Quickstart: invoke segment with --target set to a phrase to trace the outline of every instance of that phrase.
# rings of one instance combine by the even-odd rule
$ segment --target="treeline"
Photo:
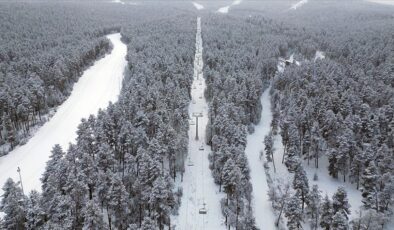
[[[58,146],[54,147],[42,179],[42,193],[32,192],[27,196],[23,195],[19,186],[10,179],[3,188],[4,193],[0,208],[5,214],[1,227],[7,229],[162,229],[170,227],[170,215],[177,212],[181,191],[175,191],[173,183],[175,178],[184,172],[184,158],[187,152],[188,108],[193,72],[193,64],[195,37],[195,18],[188,15],[174,12],[164,20],[152,20],[148,23],[138,23],[123,27],[121,31],[124,40],[129,41],[127,58],[128,65],[122,91],[118,103],[108,105],[108,109],[99,111],[97,117],[91,116],[87,119],[83,119],[78,129],[77,144],[71,144],[67,150],[63,150]]]
[[[204,60],[204,74],[207,85],[205,95],[209,102],[209,123],[207,129],[207,142],[212,146],[212,152],[209,156],[212,173],[215,181],[226,194],[221,203],[227,226],[237,229],[256,229],[251,206],[251,196],[252,186],[250,182],[249,167],[245,152],[247,132],[253,132],[253,125],[260,120],[261,108],[260,98],[263,90],[267,88],[276,71],[277,58],[280,56],[282,39],[274,32],[278,25],[271,21],[267,21],[262,25],[255,25],[239,18],[225,17],[214,15],[202,18],[202,32],[204,48],[203,56]]]
[[[63,3],[55,4],[36,3],[32,4],[2,2],[0,6],[0,13],[1,17],[0,28],[1,32],[0,37],[0,155],[6,154],[19,144],[25,142],[29,137],[31,127],[46,121],[46,116],[51,108],[58,106],[68,97],[74,84],[85,69],[101,56],[110,51],[111,47],[109,40],[104,37],[105,34],[120,30],[119,23],[115,23],[110,20],[103,20],[97,15],[89,15],[89,11],[82,5],[78,7],[72,4]]]

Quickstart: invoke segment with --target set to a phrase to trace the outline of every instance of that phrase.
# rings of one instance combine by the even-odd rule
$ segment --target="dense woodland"
[[[251,203],[252,197],[248,161],[245,154],[246,138],[253,130],[261,115],[260,96],[270,85],[273,115],[272,132],[264,138],[266,167],[284,164],[292,178],[292,184],[272,184],[267,195],[278,218],[277,226],[289,229],[353,229],[357,230],[382,229],[393,213],[394,192],[394,68],[393,15],[384,10],[370,10],[364,6],[351,9],[346,4],[332,16],[332,11],[322,12],[317,3],[308,5],[296,12],[276,13],[265,11],[263,16],[245,6],[233,15],[203,14],[202,23],[204,74],[207,85],[205,96],[209,103],[209,119],[206,142],[213,148],[209,155],[211,174],[219,188],[226,196],[220,201],[226,228],[242,230],[256,229]],[[23,193],[18,182],[8,180],[4,186],[0,209],[5,215],[0,221],[0,229],[167,229],[171,227],[171,214],[176,216],[183,190],[174,186],[175,179],[183,176],[188,140],[188,109],[193,72],[196,14],[182,6],[169,10],[159,7],[153,9],[139,8],[131,14],[126,7],[106,5],[107,9],[88,4],[80,9],[73,4],[63,3],[30,5],[0,3],[0,44],[0,155],[6,153],[28,136],[30,128],[39,123],[47,113],[65,100],[84,69],[112,48],[105,35],[112,31],[121,31],[123,41],[128,44],[127,67],[119,101],[100,111],[97,115],[82,120],[79,126],[77,142],[64,149],[57,145],[53,149],[42,179],[42,192]],[[361,191],[363,205],[359,218],[349,219],[350,209],[346,189],[341,186],[331,198],[324,194],[316,185],[310,186],[304,167],[318,167],[322,161],[329,161],[328,171],[333,178],[347,182]],[[280,134],[285,151],[282,162],[273,162],[273,141]],[[289,64],[283,72],[278,72],[278,58],[288,58],[293,53],[300,65]],[[314,58],[317,50],[323,51],[327,57],[318,60]]]
[[[194,49],[195,35],[195,18],[179,14],[151,23],[136,24],[122,27],[121,33],[128,44],[128,66],[121,95],[118,103],[109,105],[107,109],[99,112],[96,118],[92,116],[83,120],[78,129],[77,143],[64,150],[55,145],[42,178],[42,194],[32,191],[27,198],[22,193],[20,186],[10,179],[3,187],[4,193],[0,206],[0,210],[6,214],[1,225],[7,229],[161,229],[170,225],[170,214],[177,211],[181,191],[173,191],[173,183],[175,176],[181,176],[183,170],[183,160],[187,151],[187,142],[188,116],[187,109],[190,99],[190,86],[192,81]]]
[[[237,18],[225,18],[212,15],[202,21],[204,48],[204,73],[207,84],[205,95],[209,101],[210,122],[207,128],[207,143],[211,143],[210,165],[215,182],[222,188],[227,195],[222,201],[222,210],[226,220],[226,225],[239,229],[251,229],[255,228],[250,206],[251,199],[251,185],[249,181],[249,166],[244,152],[248,131],[253,132],[253,123],[259,122],[261,110],[260,97],[264,89],[268,86],[276,71],[277,58],[280,54],[281,39],[271,32],[277,25],[268,22],[262,26],[257,26]]]

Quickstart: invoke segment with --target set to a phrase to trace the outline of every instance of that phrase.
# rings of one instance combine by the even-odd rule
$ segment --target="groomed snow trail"
[[[127,51],[127,46],[120,41],[121,35],[118,33],[106,36],[113,43],[113,50],[103,58],[95,62],[94,65],[86,70],[75,85],[70,96],[62,105],[58,107],[55,115],[37,131],[33,137],[24,145],[18,147],[7,155],[0,158],[0,187],[1,188],[10,176],[15,181],[19,181],[19,176],[17,172],[17,167],[21,167],[21,173],[25,194],[34,189],[40,191],[41,187],[40,178],[45,169],[46,163],[50,155],[51,150],[55,144],[60,144],[65,151],[68,148],[69,142],[74,142],[76,137],[76,130],[82,118],[86,118],[91,114],[96,114],[100,108],[107,108],[109,101],[115,102],[119,94],[123,77],[123,73],[127,63],[125,58]],[[0,196],[4,192],[0,189]]]
[[[230,5],[222,7],[217,10],[218,13],[227,14],[232,6],[238,5],[243,1],[241,0],[234,0]]]
[[[260,122],[255,127],[255,132],[247,137],[247,144],[245,151],[250,167],[250,171],[251,181],[253,189],[252,194],[252,205],[256,222],[256,226],[260,229],[272,229],[275,224],[275,219],[268,196],[269,189],[267,184],[266,175],[264,169],[263,162],[260,158],[260,152],[264,150],[264,137],[270,132],[272,117],[270,96],[269,94],[270,88],[267,88],[261,97],[262,111]]]
[[[292,5],[291,9],[295,10],[308,2],[308,0],[302,0],[298,2],[293,5]]]
[[[197,17],[196,51],[194,63],[194,79],[191,92],[192,98],[192,102],[189,106],[189,114],[191,118],[191,123],[188,135],[189,137],[188,156],[185,163],[185,171],[182,184],[183,188],[183,195],[181,199],[181,205],[179,209],[179,215],[174,217],[175,229],[180,230],[216,230],[225,229],[222,221],[223,217],[221,212],[220,201],[222,197],[218,190],[218,186],[216,186],[212,177],[209,165],[208,155],[210,151],[210,147],[205,144],[205,133],[208,120],[208,109],[206,101],[203,94],[206,86],[202,71],[203,67],[202,52],[201,23],[201,19]],[[198,140],[196,140],[196,123],[192,113],[202,113],[203,116],[198,118]],[[204,203],[206,204],[207,214],[199,214],[199,210],[204,207]],[[200,150],[201,145],[204,150]]]
[[[389,5],[394,6],[394,0],[366,0],[366,1],[379,4]]]
[[[192,2],[193,6],[198,10],[200,10],[204,9],[204,6],[203,5],[196,2]]]

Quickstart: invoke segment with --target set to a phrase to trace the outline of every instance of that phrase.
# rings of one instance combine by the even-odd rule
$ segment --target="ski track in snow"
[[[275,224],[275,218],[268,195],[269,190],[263,164],[260,158],[260,152],[264,150],[264,144],[263,142],[264,138],[269,132],[271,128],[272,114],[271,110],[270,93],[269,95],[270,88],[267,88],[261,97],[262,111],[260,122],[255,127],[255,132],[247,137],[247,144],[245,151],[250,168],[251,183],[253,188],[252,195],[252,204],[256,225],[260,229],[271,229]]]
[[[197,20],[196,51],[194,65],[194,79],[191,92],[192,98],[192,102],[189,106],[189,114],[192,119],[188,135],[189,136],[188,155],[185,166],[185,171],[182,184],[183,190],[183,195],[181,199],[181,203],[178,216],[173,216],[173,222],[176,230],[198,230],[203,229],[216,230],[225,229],[223,222],[223,217],[221,212],[220,201],[223,196],[218,190],[218,186],[214,182],[209,166],[208,154],[211,150],[209,146],[205,144],[205,132],[208,119],[208,107],[203,94],[206,87],[202,72],[203,67],[202,52],[201,23],[200,17]],[[203,116],[198,118],[198,133],[199,139],[195,140],[196,132],[196,125],[192,116],[193,113],[199,113],[202,112]],[[202,208],[204,203],[206,203],[207,214],[199,214],[199,209]],[[203,145],[204,150],[198,150]]]
[[[222,7],[217,10],[218,13],[226,14],[228,13],[230,8],[232,7],[230,6],[233,6],[241,4],[242,0],[236,0],[232,2],[233,3],[227,6]]]
[[[19,176],[17,172],[17,167],[21,167],[21,175],[25,194],[32,190],[41,191],[41,183],[40,178],[45,169],[47,160],[49,159],[50,152],[55,144],[60,144],[65,151],[68,148],[69,142],[75,142],[77,128],[82,118],[86,118],[91,114],[96,114],[100,108],[107,108],[109,101],[115,102],[118,98],[123,77],[123,73],[127,63],[126,58],[127,46],[120,41],[121,36],[119,32],[106,37],[114,44],[111,53],[97,61],[92,66],[87,69],[75,84],[72,92],[70,96],[63,104],[58,107],[55,115],[37,131],[33,137],[24,145],[18,147],[12,151],[7,155],[0,157],[0,186],[2,187],[8,178],[12,178],[15,181],[19,181]],[[0,188],[0,197],[3,192]]]
[[[292,5],[291,9],[295,10],[308,2],[308,0],[302,0],[298,2],[293,5]]]
[[[196,2],[192,2],[192,3],[197,10],[201,10],[205,8],[204,7],[203,5]]]

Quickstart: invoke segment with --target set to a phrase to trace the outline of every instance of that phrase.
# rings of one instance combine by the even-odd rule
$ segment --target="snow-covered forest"
[[[346,230],[393,229],[394,191],[394,5],[373,1],[307,0],[259,1],[248,0],[222,1],[146,1],[130,0],[42,1],[0,1],[0,163],[0,225],[0,229],[81,229],[85,230],[112,229],[124,230],[211,229],[257,230],[274,229]]]

